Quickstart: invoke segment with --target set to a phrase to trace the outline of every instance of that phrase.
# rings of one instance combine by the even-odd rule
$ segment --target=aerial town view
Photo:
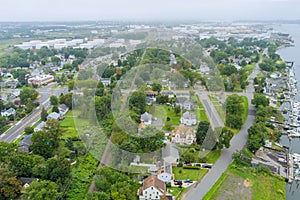
[[[300,194],[300,64],[300,3],[296,0],[213,0],[161,1],[113,0],[109,1],[97,0],[75,1],[11,0],[2,2],[0,11],[0,200],[229,200],[300,200]]]

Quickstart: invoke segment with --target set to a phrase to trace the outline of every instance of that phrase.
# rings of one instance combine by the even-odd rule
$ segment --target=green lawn
[[[244,96],[242,96],[243,101],[242,105],[243,104],[244,111],[242,115],[243,123],[245,122],[248,116],[248,98]]]
[[[77,117],[79,113],[76,111],[70,110],[72,111],[68,111],[64,117],[65,117],[65,119],[61,121],[60,125],[63,130],[62,140],[63,139],[75,137],[78,137],[77,128],[88,126],[90,126],[88,119],[78,119]]]
[[[208,156],[206,156],[208,160],[207,163],[214,163],[218,160],[221,155],[221,150],[212,150],[214,151],[210,151],[207,155]]]
[[[200,117],[199,115],[200,121],[205,121],[209,122],[209,120],[207,116],[204,108],[201,102],[199,100],[198,105],[199,105],[199,109]]]
[[[181,180],[190,179],[194,181],[196,181],[201,180],[208,171],[207,169],[199,169],[201,170],[195,169],[185,169],[177,167],[172,167],[172,170],[174,175],[174,179],[179,179]]]
[[[217,182],[205,196],[203,199],[216,199],[224,195],[224,191],[227,191],[227,193],[233,193],[237,191],[237,190],[241,191],[239,195],[240,199],[250,199],[249,194],[250,192],[252,196],[251,199],[256,200],[282,200],[286,199],[285,194],[285,187],[286,183],[282,178],[264,173],[258,172],[254,169],[250,167],[237,167],[232,163],[228,168],[226,172],[224,172]],[[246,180],[251,184],[246,188],[243,183]],[[233,180],[238,180],[243,182],[238,184],[236,183],[232,183]],[[243,197],[243,190],[248,190],[247,197],[245,194]],[[228,183],[232,189],[232,191],[228,191]]]
[[[181,113],[177,115],[175,113],[172,107],[171,106],[163,105],[155,105],[150,107],[149,112],[154,116],[152,117],[158,118],[162,118],[165,124],[168,123],[170,124],[172,128],[174,128],[180,124]],[[167,121],[167,117],[171,118],[170,119],[170,121]]]
[[[187,188],[171,187],[172,188],[167,188],[167,192],[170,194],[172,194],[173,198],[174,196],[176,200],[180,200],[184,192],[185,193],[187,190]]]

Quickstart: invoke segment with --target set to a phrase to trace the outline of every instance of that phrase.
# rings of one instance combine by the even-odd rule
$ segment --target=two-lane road
[[[189,189],[188,193],[184,195],[183,199],[188,200],[201,200],[205,195],[213,186],[228,167],[232,161],[232,155],[237,151],[243,149],[246,144],[248,136],[248,130],[255,121],[255,107],[251,103],[251,99],[253,98],[254,92],[253,82],[253,78],[257,76],[259,72],[259,64],[261,61],[255,65],[256,66],[249,78],[249,84],[246,88],[245,92],[238,94],[248,97],[248,110],[249,108],[248,116],[245,123],[239,133],[233,137],[230,143],[232,145],[227,149],[223,149],[220,157],[217,161],[205,176],[196,184]],[[214,118],[210,118],[211,122],[216,120]],[[219,114],[216,112],[211,112],[215,115]]]
[[[40,106],[35,109],[31,114],[15,124],[9,131],[4,134],[3,133],[0,137],[0,141],[8,142],[8,143],[12,142],[23,134],[25,127],[30,126],[31,126],[39,120],[42,109],[44,106],[46,110],[50,109],[50,103],[49,101],[51,96],[54,95],[58,96],[62,93],[67,93],[67,88],[52,88],[50,87],[56,84],[52,84],[36,90],[40,93],[40,97],[39,100]]]

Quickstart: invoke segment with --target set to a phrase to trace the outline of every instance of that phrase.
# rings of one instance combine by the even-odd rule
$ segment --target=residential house
[[[175,105],[178,106],[180,106],[180,108],[183,108],[184,102],[188,100],[188,98],[186,97],[176,97],[175,101]]]
[[[138,191],[138,195],[140,200],[159,200],[163,197],[167,195],[166,194],[167,189],[165,183],[157,178],[157,177],[153,175],[151,176],[150,176],[143,181],[143,185]]]
[[[145,93],[147,97],[151,97],[154,98],[158,96],[158,92],[157,91],[147,90],[149,91],[145,91]]]
[[[50,113],[47,117],[47,120],[52,119],[56,119],[57,121],[60,117],[60,114],[55,112]]]
[[[166,91],[167,90],[161,92],[162,95],[168,96],[168,98],[174,98],[175,96],[173,91],[168,90]]]
[[[196,114],[195,116],[194,114],[189,112],[188,110],[187,112],[183,113],[183,114],[180,120],[181,122],[181,124],[183,124],[187,126],[192,126],[197,124]]]
[[[178,147],[175,145],[171,143],[172,144],[168,144],[166,147],[162,148],[162,157],[165,162],[175,165],[177,165],[179,161],[179,154]]]
[[[9,108],[8,110],[1,112],[1,116],[6,117],[13,115],[14,117],[16,114],[16,110],[13,108]]]
[[[151,125],[152,123],[152,115],[146,112],[143,114],[142,114],[140,119],[141,121],[142,122],[146,125]]]
[[[46,126],[46,122],[43,121],[37,125],[34,129],[34,132],[42,131],[45,126]]]
[[[62,116],[66,114],[69,110],[69,107],[64,104],[62,104],[58,107],[59,113],[61,116]]]
[[[19,144],[18,150],[23,151],[29,153],[29,148],[32,143],[31,138],[32,138],[32,134],[28,135],[25,135],[23,139]]]
[[[194,109],[194,102],[191,100],[190,99],[186,100],[183,104],[183,109],[188,110],[190,110]]]
[[[172,165],[170,163],[164,162],[164,165],[158,172],[157,178],[162,181],[166,183],[171,183],[172,178],[173,180]]]
[[[112,83],[111,82],[110,78],[101,78],[101,80],[100,80],[104,86],[108,86]]]
[[[196,135],[194,129],[190,128],[192,127],[183,126],[185,125],[181,125],[177,127],[172,131],[172,142],[175,143],[182,144],[186,144],[190,145],[194,143],[196,139]]]

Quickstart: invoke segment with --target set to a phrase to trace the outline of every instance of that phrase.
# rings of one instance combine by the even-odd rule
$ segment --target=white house
[[[43,128],[44,126],[45,128],[46,122],[43,121],[37,125],[34,129],[34,132],[37,132],[42,130]]]
[[[180,120],[181,122],[181,124],[183,124],[187,126],[189,126],[196,125],[197,123],[196,115],[193,114],[188,111],[184,113],[183,114]]]
[[[55,112],[50,113],[47,117],[47,120],[52,119],[56,119],[57,121],[60,117],[60,114]]]
[[[66,104],[62,104],[58,107],[59,113],[61,116],[65,115],[68,111],[69,110],[68,106],[64,105]]]
[[[101,78],[101,81],[104,86],[108,86],[112,83],[111,82],[110,78]]]
[[[165,162],[163,167],[159,170],[157,177],[160,180],[166,183],[171,183],[171,181],[173,178],[172,167],[170,163],[167,163]]]
[[[142,123],[143,121],[145,125],[151,125],[152,123],[152,115],[146,112],[140,116],[142,117],[140,119]]]
[[[183,104],[183,109],[188,110],[192,110],[194,107],[194,102],[191,100],[190,99],[186,100]]]
[[[192,128],[182,125],[181,125],[177,127],[172,131],[172,141],[173,143],[182,144],[186,144],[190,145],[195,142],[196,136],[195,132]]]
[[[175,97],[174,92],[169,90],[164,90],[166,91],[162,91],[161,94],[167,96],[169,97],[167,98],[174,98]]]
[[[6,117],[13,115],[17,114],[16,113],[15,109],[13,108],[9,108],[8,110],[1,112],[1,116]]]
[[[152,175],[144,180],[143,185],[138,191],[139,200],[160,200],[162,196],[165,196],[166,194],[166,187],[165,183],[157,178],[156,176]]]

